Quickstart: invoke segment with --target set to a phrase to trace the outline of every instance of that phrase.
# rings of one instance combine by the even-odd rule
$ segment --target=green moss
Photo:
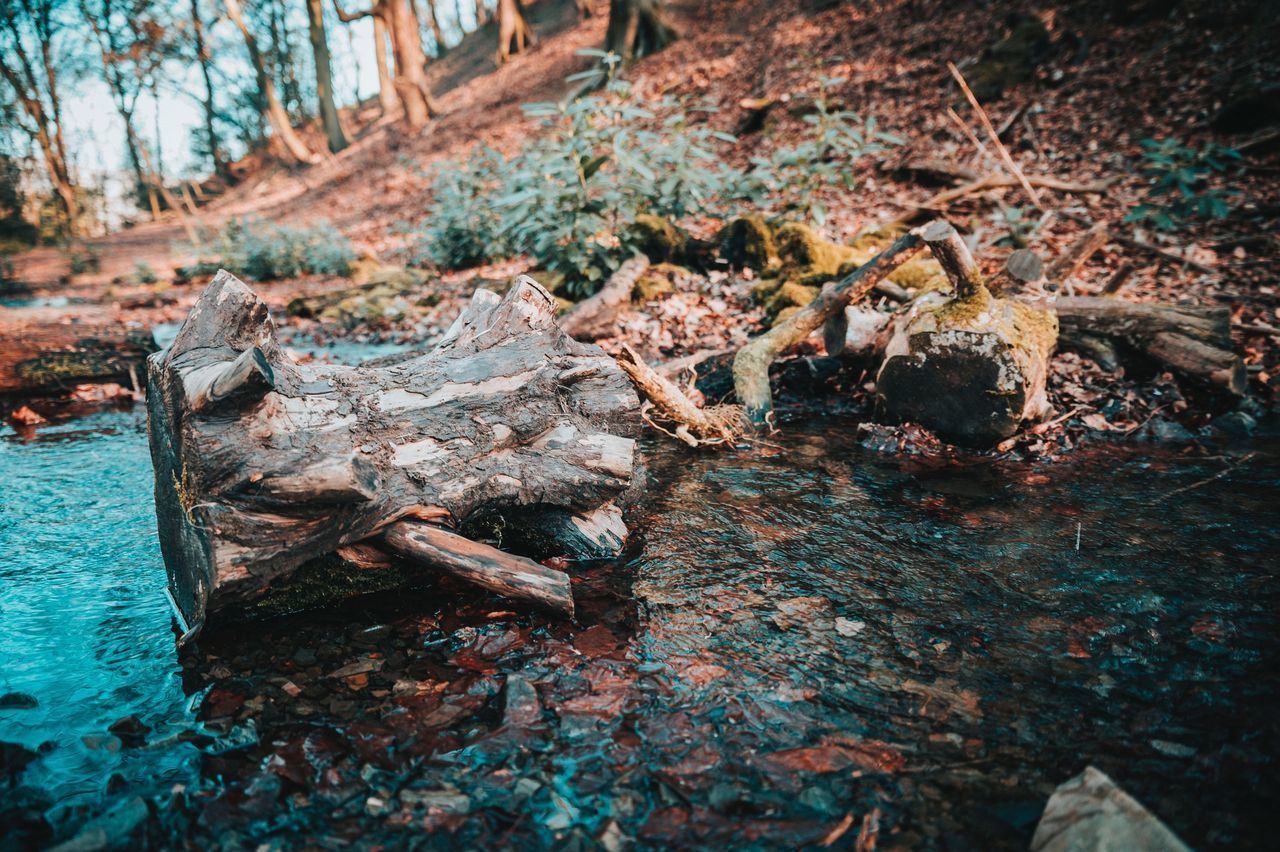
[[[749,268],[761,271],[777,264],[777,249],[772,230],[760,215],[748,215],[732,220],[719,231],[716,238],[721,258],[733,269]]]
[[[653,263],[677,262],[684,259],[689,239],[688,234],[664,218],[649,214],[639,214],[628,230],[626,241],[647,256]]]
[[[673,292],[677,289],[675,282],[690,279],[691,273],[683,267],[667,263],[653,265],[641,276],[636,281],[631,296],[632,300],[638,302],[646,302],[653,301]]]
[[[562,272],[545,270],[537,270],[527,273],[533,278],[549,292],[555,294],[560,293],[566,281],[566,277]]]
[[[272,617],[334,604],[359,595],[374,593],[404,586],[415,577],[415,573],[397,564],[382,569],[372,570],[362,569],[333,553],[323,557],[311,560],[298,568],[285,583],[275,583],[260,597],[246,604],[238,611],[232,609],[229,614],[232,619]]]
[[[908,289],[924,291],[938,289],[944,289],[950,285],[940,265],[930,257],[926,258],[918,258],[903,264],[887,276],[890,281]]]
[[[1049,34],[1038,17],[1026,16],[1016,23],[1008,35],[986,49],[975,66],[965,76],[976,98],[981,102],[997,101],[1007,89],[1031,80],[1040,58],[1049,42]]]
[[[824,240],[804,224],[790,223],[777,230],[776,236],[777,245],[781,266],[780,276],[789,281],[807,285],[820,284],[838,277],[858,265],[855,252],[852,248]]]
[[[796,282],[786,282],[779,287],[766,303],[766,311],[774,325],[778,322],[787,309],[793,307],[801,307],[808,304],[819,295],[821,291],[819,287],[800,284]]]
[[[1019,301],[1009,301],[1012,306],[1014,327],[1020,344],[1029,349],[1038,349],[1047,357],[1056,345],[1059,332],[1059,321],[1053,312],[1033,307]]]

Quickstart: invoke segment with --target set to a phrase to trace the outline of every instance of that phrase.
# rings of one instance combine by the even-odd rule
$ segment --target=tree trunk
[[[384,115],[389,115],[399,110],[401,106],[400,99],[392,82],[387,56],[387,37],[386,26],[381,17],[374,15],[373,20],[375,55],[375,59],[379,83],[379,97],[380,107]]]
[[[477,30],[484,26],[488,20],[488,11],[484,0],[475,0],[475,25]]]
[[[215,126],[216,112],[211,68],[212,64],[211,57],[204,38],[204,30],[199,8],[200,0],[191,0],[191,9],[194,45],[204,84],[205,94],[202,100],[204,129],[215,174],[224,179],[228,176],[227,165],[222,154]]]
[[[425,4],[426,8],[426,18],[432,33],[436,46],[437,53],[436,54],[437,58],[442,57],[447,53],[448,48],[445,42],[443,32],[440,26],[437,11],[435,0],[426,0]]]
[[[579,516],[600,540],[617,534],[616,507],[636,486],[634,437],[639,427],[639,400],[615,362],[596,347],[569,339],[555,322],[555,299],[534,281],[522,276],[504,297],[481,289],[435,349],[366,368],[295,364],[276,343],[267,307],[246,285],[221,271],[197,302],[173,344],[148,362],[148,408],[160,537],[174,599],[191,627],[203,625],[207,611],[247,605],[308,571],[307,562],[372,538],[413,559],[496,588],[520,575],[552,597],[542,602],[563,610],[565,589],[552,577],[493,549],[424,527],[468,524],[473,530],[486,521],[512,532],[532,526],[559,541],[564,525],[546,522],[547,514]],[[565,547],[577,545],[580,535],[565,537]]]
[[[259,89],[265,103],[266,116],[278,138],[283,144],[289,155],[297,162],[311,164],[319,161],[319,157],[311,151],[294,130],[288,115],[276,94],[273,82],[255,38],[247,26],[242,13],[239,0],[224,0],[229,15],[241,32],[246,44],[255,73]]]
[[[1048,362],[1057,342],[1058,325],[1052,313],[1021,303],[992,296],[985,286],[974,259],[954,228],[946,221],[936,221],[920,234],[953,283],[953,299],[918,299],[899,320],[876,381],[878,416],[890,422],[916,422],[957,443],[992,444],[1015,433],[1024,421],[1040,419],[1050,411],[1046,390]]]
[[[518,0],[499,0],[497,8],[498,34],[498,47],[495,60],[498,65],[504,64],[511,54],[523,52],[527,45],[532,46],[535,42],[534,35],[523,15]]]
[[[9,319],[0,324],[0,393],[23,393],[68,390],[79,384],[113,381],[129,382],[131,370],[140,377],[146,357],[157,349],[151,333],[119,323],[95,325],[55,322],[31,322]]]
[[[319,104],[319,111],[325,131],[330,152],[336,153],[347,147],[349,141],[342,126],[333,90],[330,55],[325,32],[322,0],[307,0],[309,33],[315,65],[317,93]]]
[[[0,72],[11,85],[23,110],[34,124],[34,128],[28,128],[40,149],[52,187],[68,219],[68,232],[73,235],[77,232],[77,221],[79,209],[75,184],[71,180],[66,158],[57,140],[61,138],[61,131],[50,132],[50,118],[37,92],[24,86],[19,74],[12,69],[4,56],[0,54]],[[31,74],[29,66],[25,66],[25,55],[19,57],[24,63],[27,79]]]
[[[618,55],[625,61],[639,58],[661,50],[677,38],[676,30],[666,22],[663,0],[611,0],[606,35],[605,49]]]
[[[431,98],[425,72],[425,67],[427,59],[422,47],[419,23],[408,0],[379,0],[376,13],[384,17],[391,40],[395,66],[394,85],[404,108],[406,125],[412,130],[418,130],[425,126],[431,117],[437,110]]]

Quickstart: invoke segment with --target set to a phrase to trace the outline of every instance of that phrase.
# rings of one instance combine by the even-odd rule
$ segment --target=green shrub
[[[325,221],[309,227],[298,227],[273,223],[258,217],[247,216],[228,221],[212,241],[219,252],[219,264],[238,275],[259,281],[295,277],[305,273],[329,275],[347,275],[356,256],[347,238]]]
[[[1210,186],[1209,179],[1215,174],[1223,173],[1242,158],[1237,150],[1210,142],[1199,150],[1181,145],[1176,139],[1145,139],[1140,143],[1144,150],[1142,173],[1150,180],[1144,201],[1136,206],[1126,217],[1127,222],[1149,222],[1158,229],[1173,230],[1193,219],[1219,219],[1227,217],[1231,211],[1227,200],[1237,191]]]
[[[89,273],[97,273],[100,269],[100,257],[94,248],[86,244],[82,244],[71,247],[68,256],[71,276]]]
[[[501,154],[487,146],[479,146],[464,163],[444,162],[428,173],[432,180],[432,200],[424,228],[412,250],[411,264],[418,265],[428,261],[444,269],[464,269],[501,257],[509,252],[501,231],[501,220],[491,198],[502,186],[507,164]],[[403,223],[398,230],[413,234],[415,229]]]
[[[846,189],[854,188],[851,166],[862,157],[887,150],[887,146],[904,144],[900,138],[878,130],[874,117],[863,118],[851,111],[833,108],[828,97],[829,90],[842,82],[841,78],[819,77],[819,94],[814,101],[814,111],[803,118],[813,131],[794,145],[777,147],[770,155],[751,158],[753,167],[744,177],[739,192],[767,209],[780,205],[782,213],[801,213],[820,226],[826,222],[826,210],[815,196],[820,189],[838,185]]]
[[[145,261],[140,261],[135,264],[133,276],[134,282],[140,284],[152,284],[157,283],[159,279],[157,274],[153,268]]]

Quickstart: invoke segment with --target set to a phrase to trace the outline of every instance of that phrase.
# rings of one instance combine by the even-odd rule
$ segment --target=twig
[[[1244,323],[1232,322],[1232,329],[1247,333],[1267,335],[1275,337],[1280,337],[1280,328],[1263,323]]]
[[[1121,234],[1113,234],[1110,239],[1128,247],[1138,249],[1174,262],[1180,263],[1207,274],[1217,274],[1219,270],[1175,253]],[[1064,212],[1063,216],[1092,228],[1094,223],[1086,217],[1074,213]]]
[[[1129,262],[1124,262],[1109,279],[1104,286],[1102,290],[1103,295],[1115,295],[1127,284],[1135,269],[1135,265]]]
[[[991,161],[996,160],[989,150],[971,130],[960,118],[949,105],[946,110],[947,115],[961,130],[964,135],[983,157]]]
[[[1162,503],[1169,498],[1179,494],[1185,493],[1224,478],[1232,472],[1258,455],[1258,452],[1249,452],[1235,462],[1216,474],[1186,486],[1179,488],[1167,493],[1153,504]]]
[[[960,86],[971,106],[975,110],[988,134],[1010,172],[1018,181],[1034,205],[1039,209],[1044,209],[1038,194],[1014,161],[993,127],[989,117],[972,92],[964,78],[953,62],[948,62],[947,67]]]

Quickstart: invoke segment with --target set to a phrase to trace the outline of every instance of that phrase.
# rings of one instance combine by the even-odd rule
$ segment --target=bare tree
[[[40,148],[50,182],[68,221],[68,231],[75,234],[79,209],[76,186],[69,169],[62,119],[54,38],[61,32],[64,22],[56,15],[58,0],[0,0],[0,75],[11,87],[25,119],[18,118],[19,126]]]
[[[317,163],[319,158],[294,131],[289,117],[276,93],[274,83],[256,39],[245,21],[239,0],[224,0],[228,14],[243,35],[256,76],[259,90],[264,102],[264,111],[277,137],[281,141],[289,155],[299,163]]]
[[[376,0],[371,8],[353,13],[347,13],[341,8],[340,0],[334,0],[334,6],[340,20],[350,22],[366,17],[373,17],[376,32],[380,21],[391,41],[394,60],[393,84],[404,110],[405,121],[410,129],[417,130],[423,128],[434,113],[438,111],[431,97],[425,71],[427,58],[423,50],[419,21],[409,0]],[[375,41],[380,48],[381,42],[376,37]]]
[[[201,101],[203,109],[204,127],[209,154],[212,160],[215,174],[225,179],[227,175],[227,165],[221,150],[215,126],[216,113],[212,75],[212,57],[205,40],[203,23],[200,10],[200,0],[191,0],[191,14],[193,33],[193,44],[197,61],[200,66],[205,89],[204,97]]]
[[[636,59],[661,50],[677,38],[677,34],[674,28],[667,22],[663,0],[611,0],[606,35],[605,49],[618,55],[625,60]]]
[[[314,58],[317,93],[320,114],[330,152],[337,153],[348,145],[349,141],[342,126],[334,95],[329,50],[324,25],[324,14],[322,0],[307,0],[309,32]]]

